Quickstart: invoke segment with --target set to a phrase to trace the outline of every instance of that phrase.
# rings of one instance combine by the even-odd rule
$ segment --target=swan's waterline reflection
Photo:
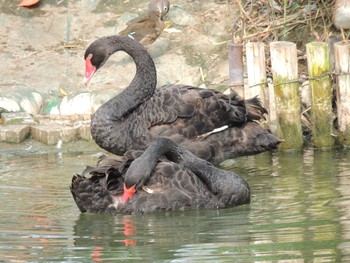
[[[2,169],[0,177],[0,208],[1,212],[0,225],[0,255],[4,262],[98,262],[126,260],[136,262],[140,260],[158,262],[227,262],[238,261],[245,262],[260,261],[275,262],[284,260],[297,262],[316,261],[329,262],[346,261],[350,256],[349,220],[350,196],[348,190],[350,174],[349,153],[345,151],[315,152],[309,149],[303,153],[287,153],[265,154],[237,159],[223,166],[240,174],[249,182],[252,192],[252,204],[221,210],[198,210],[166,213],[162,212],[145,215],[80,214],[69,192],[69,186],[72,175],[83,170],[85,165],[94,165],[96,161],[95,150],[86,150],[85,154],[65,152],[65,144],[59,156],[55,150],[48,154],[22,154],[18,152],[6,154],[1,153],[0,165]]]

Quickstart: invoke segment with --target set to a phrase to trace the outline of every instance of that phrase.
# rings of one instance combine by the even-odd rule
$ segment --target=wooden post
[[[335,60],[335,70],[337,77],[337,95],[337,111],[340,136],[340,141],[343,145],[350,146],[350,43],[339,42],[334,44]]]
[[[270,95],[274,95],[274,92],[270,93],[268,87],[266,73],[266,68],[265,47],[263,43],[259,42],[251,42],[246,45],[246,59],[248,79],[248,86],[244,90],[245,98],[251,98],[258,95],[262,102],[264,106],[268,111],[268,121],[269,127],[274,134],[277,134],[276,119],[275,101],[274,96],[270,97]]]
[[[271,60],[273,77],[273,82],[274,88],[278,122],[277,127],[277,136],[278,136],[285,141],[281,145],[280,149],[294,149],[301,150],[303,145],[303,141],[301,123],[301,117],[298,76],[297,52],[295,44],[290,42],[272,42],[270,45]]]
[[[314,146],[319,148],[328,147],[333,147],[335,142],[334,137],[332,137],[333,125],[332,96],[330,68],[331,70],[328,44],[321,42],[311,42],[306,45],[307,61],[309,77],[309,84],[311,92],[311,109],[312,131],[312,137]]]
[[[267,102],[268,95],[267,97],[266,69],[266,65],[264,44],[260,42],[261,43],[255,42],[251,42],[246,45],[246,58],[248,78],[248,88],[245,89],[245,99],[254,97],[258,95],[266,107],[268,105]]]
[[[278,124],[277,113],[275,96],[273,83],[270,80],[268,83],[268,113],[269,127],[271,131],[274,135],[277,135],[278,133]]]
[[[229,71],[230,89],[236,91],[243,99],[244,97],[244,77],[243,56],[243,44],[239,44],[229,43],[228,46],[228,51]]]

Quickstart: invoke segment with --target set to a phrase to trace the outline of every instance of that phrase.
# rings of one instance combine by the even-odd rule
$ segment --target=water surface
[[[349,153],[345,151],[316,152],[312,150],[306,150],[302,153],[287,153],[263,154],[251,157],[244,157],[227,163],[223,166],[240,174],[249,182],[252,190],[252,204],[223,210],[197,210],[166,213],[162,212],[146,215],[126,215],[82,214],[77,209],[69,191],[69,186],[72,175],[83,170],[84,166],[96,164],[98,148],[79,144],[65,146],[59,151],[53,148],[43,150],[37,149],[37,145],[12,146],[0,144],[0,168],[2,172],[0,176],[0,262],[115,262],[119,261],[138,262],[142,260],[146,262],[340,262],[350,262],[350,196],[349,192],[350,174]]]

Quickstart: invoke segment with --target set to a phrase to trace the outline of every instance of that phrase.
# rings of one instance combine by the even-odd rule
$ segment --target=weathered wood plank
[[[296,44],[289,42],[272,42],[270,45],[271,60],[276,106],[278,123],[277,124],[277,135],[284,140],[280,148],[281,150],[292,149],[301,150],[303,145],[303,141],[300,114],[301,116],[298,77],[297,53]]]
[[[336,90],[337,102],[337,110],[339,129],[339,137],[341,144],[348,146],[350,145],[350,43],[339,42],[334,44],[335,60],[335,72],[337,76],[337,86]]]
[[[333,131],[332,95],[330,69],[330,60],[328,44],[321,42],[311,42],[306,45],[307,62],[309,77],[309,85],[311,92],[311,119],[313,124],[312,127],[312,138],[314,146],[318,148],[333,147],[335,143],[335,139],[332,135]]]

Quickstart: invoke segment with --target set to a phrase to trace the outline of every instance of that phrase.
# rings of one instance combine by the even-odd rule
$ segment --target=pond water
[[[350,168],[348,151],[319,151],[306,150],[302,153],[268,153],[250,157],[245,157],[224,163],[225,169],[231,169],[246,178],[252,189],[252,204],[221,210],[198,210],[140,215],[80,214],[69,192],[69,186],[72,175],[82,170],[84,166],[95,164],[99,149],[91,146],[79,143],[65,146],[58,152],[54,147],[49,150],[35,150],[37,146],[29,142],[18,146],[0,144],[0,192],[0,262],[115,262],[119,261],[138,262],[142,260],[146,262],[328,262],[350,261]]]

